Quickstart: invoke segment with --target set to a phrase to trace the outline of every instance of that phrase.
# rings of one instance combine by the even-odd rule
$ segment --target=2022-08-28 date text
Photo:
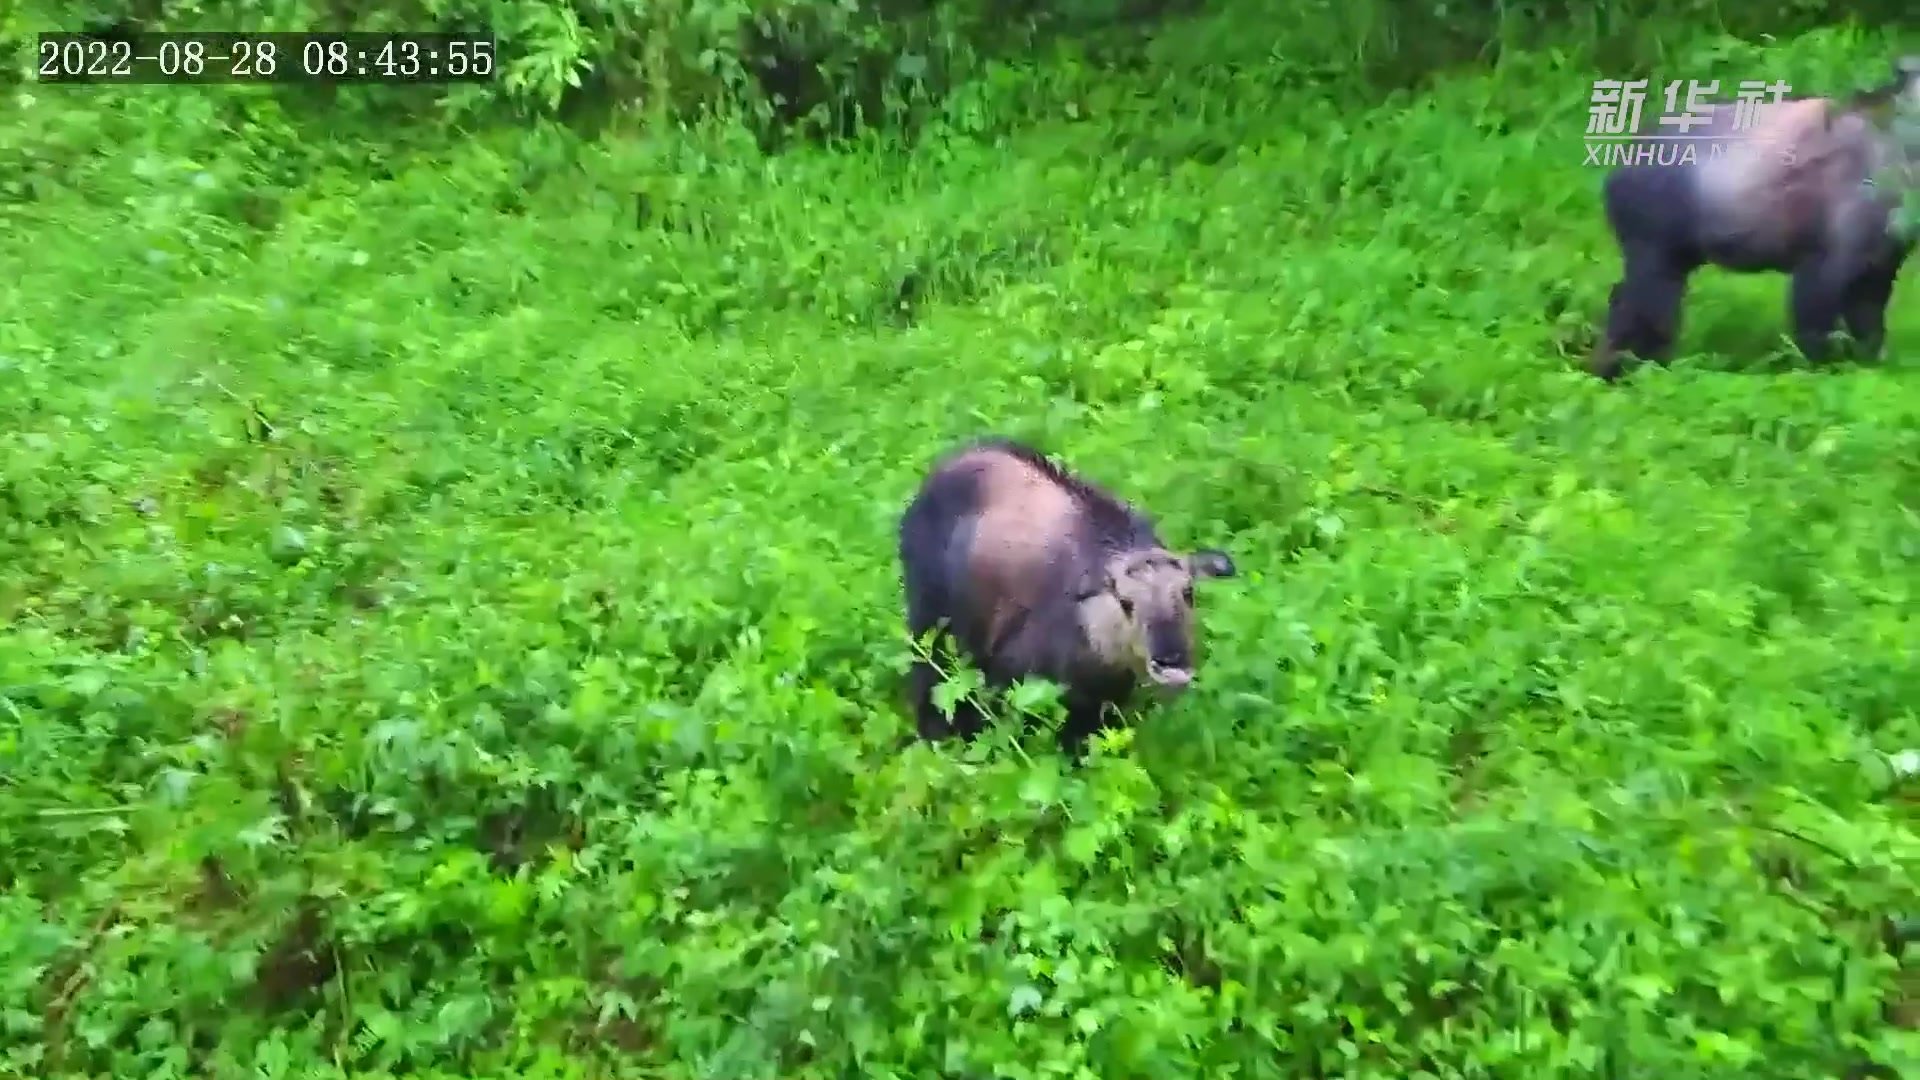
[[[495,40],[491,33],[229,32],[133,33],[40,33],[37,42],[35,70],[38,82],[58,84],[300,84],[304,83],[389,84],[483,82],[496,76]]]

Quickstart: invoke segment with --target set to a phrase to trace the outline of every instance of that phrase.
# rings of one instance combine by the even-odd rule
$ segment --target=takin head
[[[1853,103],[1855,107],[1874,108],[1887,105],[1909,108],[1920,107],[1920,53],[1900,57],[1893,62],[1889,81],[1856,96]]]
[[[1104,666],[1144,679],[1163,694],[1177,695],[1193,681],[1195,667],[1196,642],[1193,583],[1198,579],[1233,577],[1237,571],[1229,555],[1216,550],[1202,550],[1183,556],[1158,547],[1115,552],[1088,573],[1076,598],[1089,647]]]

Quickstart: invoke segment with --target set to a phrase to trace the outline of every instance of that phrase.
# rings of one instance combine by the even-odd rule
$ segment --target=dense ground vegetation
[[[342,1076],[705,1077],[1836,1077],[1920,1071],[1920,980],[1901,953],[1920,904],[1920,832],[1902,763],[1920,743],[1920,328],[1910,284],[1896,294],[1888,362],[1815,374],[1781,355],[1782,281],[1705,275],[1696,287],[1681,361],[1609,389],[1577,372],[1615,268],[1581,150],[1589,87],[1617,49],[1573,26],[1444,73],[1378,81],[1371,23],[1320,23],[1366,77],[1306,79],[1334,50],[1290,52],[1235,13],[1170,22],[1106,59],[1053,42],[1017,62],[984,53],[918,120],[915,140],[763,151],[756,127],[614,116],[593,136],[532,118],[484,123],[434,88],[410,93],[8,87],[0,119],[0,1071],[37,1077]],[[1030,438],[1157,513],[1171,543],[1227,547],[1243,572],[1202,599],[1210,651],[1195,690],[1072,770],[1042,737],[957,750],[907,746],[894,522],[926,464],[957,441],[992,431]],[[1762,47],[1693,21],[1637,31],[1658,74],[1842,88],[1883,67],[1893,40],[1865,28],[1811,31]]]

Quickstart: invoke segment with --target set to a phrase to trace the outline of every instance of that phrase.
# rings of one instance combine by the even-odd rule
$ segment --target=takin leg
[[[1691,268],[1665,251],[1650,246],[1627,251],[1622,279],[1611,289],[1604,337],[1591,365],[1592,373],[1608,382],[1618,378],[1624,370],[1623,354],[1630,354],[1641,360],[1665,363],[1679,334],[1683,301]]]
[[[952,716],[945,715],[934,702],[934,689],[943,681],[939,668],[926,659],[916,659],[909,671],[909,692],[919,737],[927,741],[938,741],[954,737],[970,739],[985,727],[985,718],[973,700],[963,698],[956,702]],[[950,666],[955,654],[951,647],[951,640],[944,632],[933,640],[933,655]]]
[[[1083,762],[1088,752],[1088,742],[1093,735],[1105,729],[1108,725],[1099,700],[1071,696],[1066,703],[1067,715],[1057,734],[1057,743],[1062,753],[1075,765]]]
[[[1825,254],[1808,259],[1794,270],[1790,290],[1790,313],[1794,343],[1810,364],[1825,364],[1833,355],[1833,335],[1838,329],[1850,295],[1854,275],[1843,260]]]
[[[907,578],[907,629],[917,649],[908,672],[908,697],[919,737],[924,740],[933,741],[951,736],[953,724],[934,704],[932,693],[941,680],[939,670],[930,658],[944,658],[950,655],[950,637],[935,612],[939,610],[937,591],[926,581],[917,579],[910,571]],[[929,656],[922,657],[917,650],[924,637]]]
[[[940,674],[933,664],[917,658],[909,670],[909,695],[919,738],[929,741],[936,741],[953,735],[951,721],[939,711],[933,702],[933,692],[940,680]]]
[[[1871,361],[1878,358],[1884,346],[1886,313],[1899,269],[1896,265],[1891,268],[1875,268],[1865,272],[1854,280],[1843,301],[1842,320],[1849,335],[1853,338],[1860,358]]]
[[[948,722],[934,706],[932,698],[933,690],[939,680],[939,673],[933,665],[916,654],[909,667],[907,678],[908,705],[914,716],[918,736],[924,740],[936,740],[947,734]]]
[[[1623,371],[1622,353],[1630,353],[1644,361],[1664,362],[1678,334],[1681,308],[1688,277],[1699,262],[1696,243],[1701,207],[1692,169],[1661,166],[1629,166],[1609,174],[1602,186],[1603,211],[1622,258],[1622,278],[1610,291],[1606,324],[1589,368],[1594,375],[1611,382]]]
[[[953,668],[959,652],[952,632],[943,619],[934,618],[932,612],[941,609],[933,603],[940,598],[909,587],[908,631],[916,642],[926,637],[927,657],[916,654],[908,672],[908,694],[919,737],[927,741],[937,741],[955,736],[969,738],[985,725],[977,706],[967,699],[956,702],[953,716],[944,715],[934,702],[934,690],[942,682],[941,667]]]
[[[1083,761],[1088,751],[1088,743],[1095,734],[1120,726],[1122,718],[1108,709],[1118,710],[1129,696],[1126,692],[1110,687],[1104,693],[1099,691],[1070,693],[1065,700],[1066,718],[1057,733],[1058,747],[1074,764]]]

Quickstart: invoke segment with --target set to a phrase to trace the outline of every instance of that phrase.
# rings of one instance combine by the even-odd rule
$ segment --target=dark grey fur
[[[1835,125],[1880,109],[1911,93],[1920,79],[1920,58],[1896,62],[1892,83],[1834,104],[1826,128],[1816,138],[1827,139],[1819,167],[1785,171],[1780,186],[1760,192],[1746,205],[1718,205],[1700,191],[1698,163],[1678,162],[1622,165],[1607,176],[1603,189],[1606,218],[1622,255],[1623,277],[1611,290],[1604,333],[1592,361],[1592,373],[1610,381],[1622,374],[1624,354],[1665,363],[1679,334],[1683,299],[1690,275],[1705,264],[1739,273],[1780,272],[1791,274],[1790,315],[1795,343],[1811,362],[1823,362],[1832,355],[1831,334],[1843,325],[1865,357],[1877,357],[1885,339],[1885,309],[1913,243],[1889,228],[1900,193],[1874,183],[1870,163],[1890,142],[1874,145],[1870,136],[1838,135]],[[1736,138],[1732,107],[1722,104],[1702,133]]]
[[[936,628],[934,655],[944,663],[959,655],[972,662],[996,690],[1029,675],[1048,678],[1062,687],[1069,717],[1060,732],[1061,748],[1077,757],[1088,737],[1105,726],[1104,706],[1124,706],[1140,682],[1132,673],[1115,670],[1092,654],[1079,615],[1079,604],[1107,589],[1106,558],[1127,551],[1164,550],[1151,519],[1109,493],[1068,473],[1035,449],[1008,439],[992,438],[962,447],[937,463],[902,516],[897,540],[905,587],[907,628],[916,639]],[[1074,506],[1055,559],[1049,562],[1031,595],[985,596],[971,569],[976,544],[994,539],[982,535],[987,466],[966,464],[967,454],[996,451],[1031,466],[1072,498]],[[982,729],[985,720],[971,702],[961,701],[950,721],[934,704],[931,695],[941,676],[933,665],[917,658],[910,675],[910,696],[922,739],[971,738]],[[1154,658],[1192,669],[1193,639],[1189,620],[1169,620],[1146,627]],[[1186,557],[1194,576],[1233,576],[1234,566],[1226,554],[1208,549]],[[995,612],[1009,608],[1020,612],[995,640],[988,640],[988,624]]]

